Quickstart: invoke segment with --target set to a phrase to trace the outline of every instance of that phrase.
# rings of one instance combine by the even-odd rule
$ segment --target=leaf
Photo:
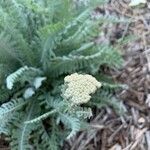
[[[7,75],[6,82],[7,89],[12,90],[14,86],[14,84],[20,81],[28,81],[28,82],[34,78],[38,75],[42,73],[41,72],[39,69],[31,67],[24,66],[24,67],[19,68],[19,69],[8,76]],[[33,83],[35,84],[37,83]],[[38,85],[34,85],[36,86]]]
[[[36,77],[33,84],[36,89],[37,89],[41,86],[43,81],[46,80],[46,77]]]
[[[11,90],[12,89],[17,78],[19,78],[27,69],[28,71],[28,67],[26,66],[23,67],[19,69],[15,72],[9,75],[6,79],[6,84],[8,89]]]
[[[29,104],[24,112],[22,111],[17,113],[15,118],[13,122],[12,123],[13,127],[11,133],[11,138],[12,140],[10,144],[12,150],[22,150],[33,149],[31,143],[29,141],[30,135],[32,131],[37,129],[38,126],[35,126],[31,124],[25,124],[25,122],[31,120],[31,119],[39,114],[39,110],[40,110],[37,103],[36,99],[32,99],[31,103],[29,103]]]
[[[12,113],[12,112],[17,110],[28,102],[29,101],[25,101],[24,99],[18,98],[20,99],[14,99],[8,102],[1,105],[0,110],[0,120],[3,119],[1,120],[6,119],[7,116]]]
[[[23,97],[26,99],[30,98],[31,97],[35,94],[35,92],[33,88],[27,88],[24,93]]]
[[[66,114],[60,114],[60,117],[62,118],[60,118],[62,122],[63,122],[65,126],[71,129],[71,131],[69,135],[68,134],[67,139],[69,139],[75,135],[79,130],[80,132],[81,123],[80,125],[80,120],[77,118],[75,118]]]
[[[0,123],[1,121],[0,126],[0,133],[8,133],[8,131],[11,130],[7,127],[8,123],[12,123],[11,122],[15,117],[14,118],[16,111],[17,111],[25,105],[28,101],[25,101],[24,99],[18,98],[20,99],[14,99],[8,102],[1,105],[0,110]]]

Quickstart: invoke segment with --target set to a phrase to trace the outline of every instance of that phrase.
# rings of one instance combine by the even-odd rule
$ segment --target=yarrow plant
[[[93,109],[99,109],[107,107],[111,107],[116,113],[120,114],[124,110],[124,106],[114,95],[114,91],[123,86],[114,84],[110,78],[102,72],[102,67],[106,66],[110,68],[119,68],[122,63],[122,59],[115,47],[108,44],[98,44],[95,40],[101,33],[101,25],[103,21],[108,20],[106,16],[101,16],[94,20],[92,16],[94,10],[97,5],[104,3],[104,0],[90,0],[86,1],[86,6],[81,3],[77,4],[78,1],[69,0],[0,0],[0,88],[0,134],[5,134],[9,139],[11,150],[26,150],[30,149],[41,150],[60,150],[64,140],[73,137],[83,126],[87,126],[88,119],[91,118]]]
[[[90,75],[86,74],[84,75],[76,73],[69,75],[64,78],[66,89],[64,93],[63,94],[64,99],[71,101],[74,104],[80,104],[87,103],[91,98],[90,94],[96,93],[95,92],[96,90],[101,87],[101,83],[96,80],[95,78]]]

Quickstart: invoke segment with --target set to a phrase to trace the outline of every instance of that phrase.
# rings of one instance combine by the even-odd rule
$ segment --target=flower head
[[[96,80],[93,76],[87,74],[83,75],[83,74],[74,73],[74,74],[69,75],[65,77],[64,81],[67,86],[67,87],[64,92],[63,95],[66,99],[70,101],[74,104],[78,104],[87,103],[91,98],[90,94],[96,93],[95,92],[96,90],[101,87],[101,83]]]

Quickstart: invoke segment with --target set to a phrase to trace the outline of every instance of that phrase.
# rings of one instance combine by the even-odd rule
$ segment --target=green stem
[[[26,124],[35,123],[45,119],[51,115],[57,112],[57,109],[55,109],[53,110],[48,112],[36,118],[25,122]]]

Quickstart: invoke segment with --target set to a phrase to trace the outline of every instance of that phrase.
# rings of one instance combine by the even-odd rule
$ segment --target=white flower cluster
[[[95,93],[96,90],[101,87],[101,83],[96,80],[93,76],[87,74],[83,75],[81,74],[76,73],[72,74],[68,76],[66,76],[64,80],[66,85],[67,85],[67,88],[63,94],[66,99],[71,101],[74,104],[80,104],[87,103],[90,99],[91,98],[90,94]]]

